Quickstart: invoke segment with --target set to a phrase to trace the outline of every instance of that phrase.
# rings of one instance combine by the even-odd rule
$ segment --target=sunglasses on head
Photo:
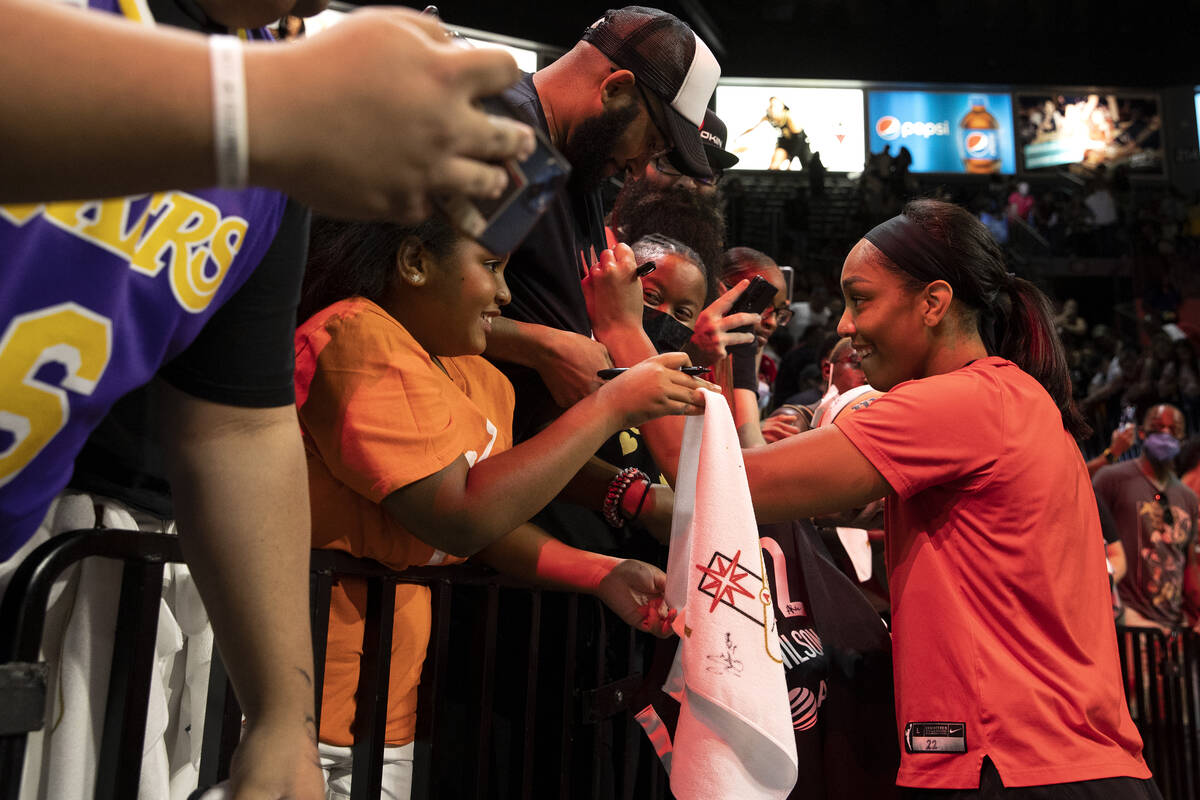
[[[1166,496],[1159,492],[1155,492],[1154,498],[1158,503],[1161,510],[1164,523],[1169,526],[1174,526],[1174,515],[1168,500]]]

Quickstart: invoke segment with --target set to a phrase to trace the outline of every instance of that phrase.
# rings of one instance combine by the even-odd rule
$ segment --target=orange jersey
[[[297,402],[308,463],[314,546],[374,559],[396,570],[417,565],[456,563],[461,561],[417,539],[383,509],[380,502],[394,491],[437,472],[464,456],[470,464],[511,447],[511,423],[514,399],[510,382],[479,355],[440,359],[447,373],[443,373],[403,326],[374,303],[355,297],[324,309],[299,328],[296,335]],[[333,587],[323,694],[320,740],[344,747],[353,743],[354,696],[358,681],[366,601],[365,584],[345,579]],[[397,585],[388,706],[387,744],[405,744],[414,737],[417,686],[430,631],[430,599],[424,586]]]

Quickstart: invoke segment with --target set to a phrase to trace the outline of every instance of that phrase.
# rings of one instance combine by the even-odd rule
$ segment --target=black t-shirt
[[[760,526],[759,531],[783,657],[798,758],[798,780],[789,798],[886,798],[898,796],[894,783],[899,757],[895,734],[889,634],[867,600],[822,554],[818,532],[807,521]],[[782,564],[774,563],[782,555]]]
[[[830,662],[814,624],[812,607],[796,547],[794,530],[789,526],[762,527],[760,541],[770,539],[776,546],[763,546],[764,562],[774,603],[776,624],[783,657],[798,758],[798,781],[790,797],[826,797],[826,778],[823,759],[821,707],[827,699]]]
[[[564,188],[558,194],[521,244],[511,255],[505,275],[513,300],[501,310],[505,317],[589,336],[591,329],[580,281],[585,274],[584,263],[591,264],[593,249],[596,256],[605,248],[602,205],[598,190],[574,197]],[[513,433],[516,441],[526,439],[561,412],[535,371],[505,362],[496,363],[512,382],[516,393]],[[530,74],[526,76],[503,95],[514,108],[518,120],[547,132],[548,124]]]

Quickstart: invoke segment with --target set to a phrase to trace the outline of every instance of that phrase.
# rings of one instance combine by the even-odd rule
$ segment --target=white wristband
[[[243,188],[248,182],[248,132],[245,76],[241,41],[235,36],[215,35],[209,37],[213,103],[214,148],[217,185],[223,188]]]

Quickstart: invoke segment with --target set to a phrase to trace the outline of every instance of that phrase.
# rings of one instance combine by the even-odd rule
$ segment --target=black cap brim
[[[710,167],[722,170],[726,170],[737,164],[741,160],[738,156],[726,150],[707,145],[703,145]]]
[[[662,106],[665,112],[666,122],[679,165],[684,172],[692,177],[711,178],[712,173],[699,132],[699,128],[668,104],[664,102]]]

